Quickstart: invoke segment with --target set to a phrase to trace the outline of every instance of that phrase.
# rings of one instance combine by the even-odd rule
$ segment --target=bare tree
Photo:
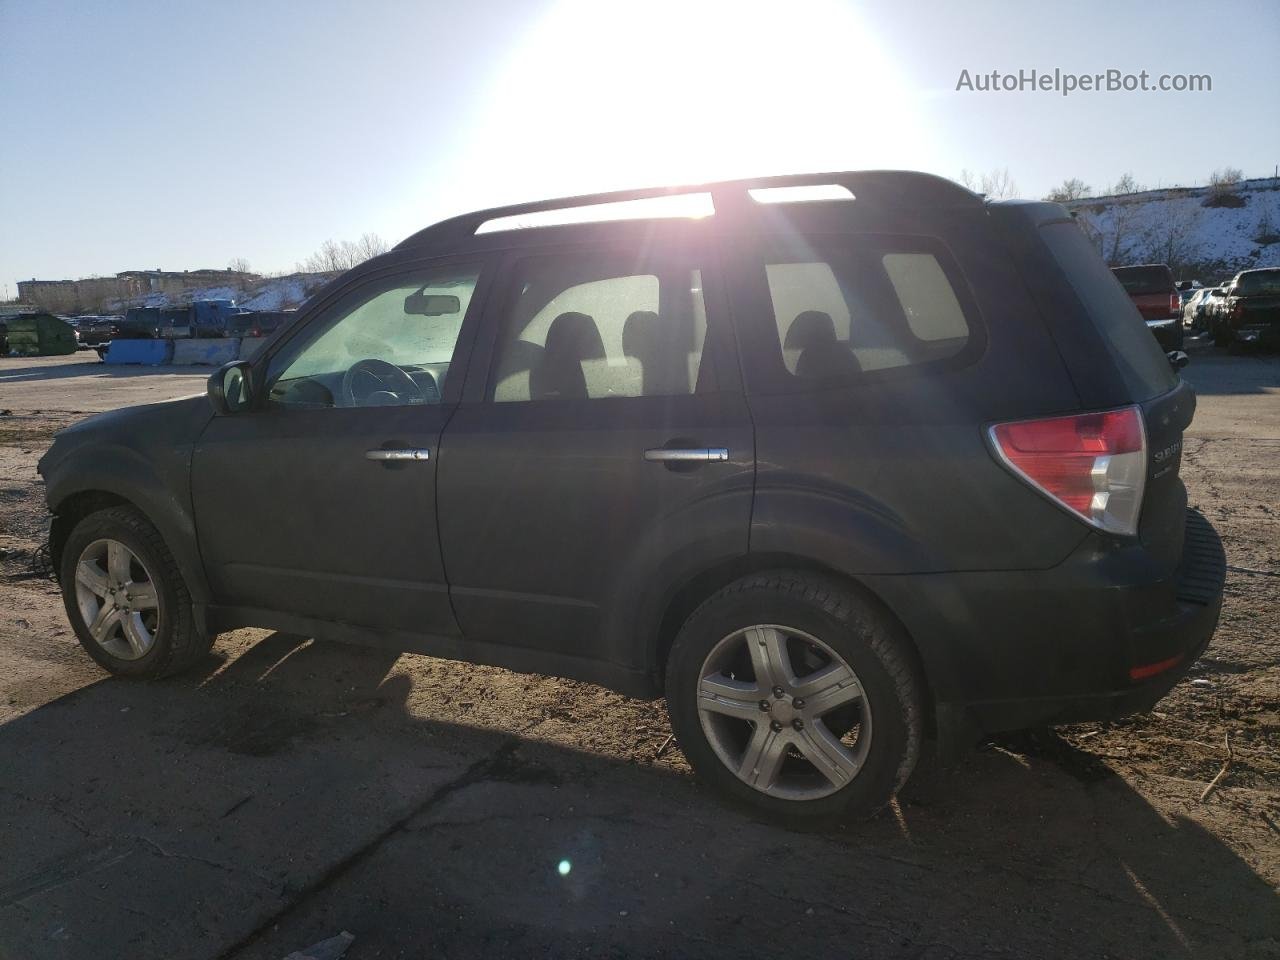
[[[1081,180],[1077,178],[1066,179],[1046,196],[1047,201],[1062,203],[1086,198],[1092,195],[1091,188]]]
[[[1207,207],[1241,207],[1245,205],[1245,199],[1239,195],[1239,189],[1244,173],[1238,168],[1227,167],[1222,169],[1213,171],[1209,178],[1208,195],[1203,205]]]
[[[1264,203],[1253,240],[1260,245],[1268,245],[1280,242],[1280,226],[1273,214],[1275,210],[1275,200]]]
[[[982,188],[981,192],[991,199],[997,200],[1010,198],[1016,196],[1019,188],[1006,167],[983,175],[981,183]]]
[[[1113,195],[1123,195],[1143,192],[1147,189],[1146,186],[1137,182],[1135,177],[1130,172],[1125,172],[1107,192]]]
[[[1238,168],[1228,167],[1212,171],[1209,180],[1209,185],[1211,190],[1215,188],[1229,190],[1235,189],[1244,178],[1242,170]]]
[[[249,280],[252,275],[250,265],[247,259],[242,257],[231,258],[228,264],[228,270],[235,275],[235,283],[241,293],[247,292]]]
[[[1178,203],[1163,205],[1168,208],[1161,211],[1157,219],[1142,233],[1141,244],[1143,259],[1164,263],[1170,266],[1176,274],[1195,259],[1199,251],[1199,243],[1195,237],[1202,214],[1199,208]]]
[[[961,169],[957,180],[965,187],[970,190],[984,195],[991,199],[1005,199],[1015,196],[1018,191],[1017,183],[1012,178],[1007,168],[1001,168],[976,176],[967,169]]]
[[[356,241],[345,240],[340,242],[330,239],[325,241],[317,252],[298,264],[298,272],[317,273],[343,272],[387,251],[389,247],[377,234],[365,233]]]
[[[386,242],[377,234],[365,233],[354,244],[355,252],[360,258],[359,263],[387,252],[389,248]]]

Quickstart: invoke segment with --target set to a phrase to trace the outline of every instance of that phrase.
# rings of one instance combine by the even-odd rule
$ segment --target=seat
[[[553,398],[584,399],[588,397],[586,378],[582,365],[584,361],[605,358],[606,354],[599,330],[593,318],[583,313],[565,312],[556,317],[549,327],[541,356],[530,372],[530,398],[534,400]]]
[[[794,374],[805,379],[822,379],[854,375],[863,372],[860,363],[848,346],[837,339],[832,318],[828,313],[821,311],[804,311],[797,315],[786,333],[784,349],[799,351]]]
[[[636,361],[641,369],[641,396],[676,396],[689,394],[688,357],[694,346],[693,319],[685,318],[678,324],[660,323],[659,315],[652,311],[635,311],[628,316],[623,327],[622,344],[624,356]]]

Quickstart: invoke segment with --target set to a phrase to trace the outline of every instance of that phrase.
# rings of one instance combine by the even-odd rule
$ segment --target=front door
[[[459,393],[470,333],[469,307],[479,302],[480,262],[434,262],[377,271],[335,295],[261,364],[266,397],[247,412],[213,418],[197,443],[192,464],[192,495],[201,551],[216,601],[230,606],[282,612],[306,618],[425,635],[456,635],[439,548],[435,511],[438,440]]]
[[[741,391],[710,256],[653,237],[636,249],[570,249],[513,254],[506,264],[503,294],[485,325],[493,334],[487,377],[468,377],[467,393],[442,438],[439,483],[441,537],[455,610],[467,640],[628,665],[628,649],[613,645],[619,634],[636,626],[630,611],[654,582],[688,567],[746,554],[755,461],[752,430]]]

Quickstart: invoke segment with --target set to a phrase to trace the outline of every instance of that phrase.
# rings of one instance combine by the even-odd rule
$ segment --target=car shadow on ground
[[[358,937],[348,956],[773,956],[781,949],[800,956],[1242,956],[1278,945],[1276,894],[1236,854],[1185,816],[1163,816],[1099,759],[1052,738],[975,752],[951,772],[926,763],[893,808],[873,821],[794,831],[725,806],[686,774],[557,746],[516,715],[500,730],[443,722],[421,714],[437,691],[391,652],[326,645],[276,632],[234,658],[212,656],[193,674],[155,684],[103,679],[0,727],[0,817],[7,853],[0,861],[0,956],[279,957],[348,928]]]
[[[52,380],[86,377],[100,377],[123,378],[145,376],[182,375],[198,373],[202,370],[212,373],[213,367],[160,365],[106,364],[91,353],[78,362],[67,361],[59,363],[28,366],[9,363],[0,369],[0,383],[12,384],[25,381]]]

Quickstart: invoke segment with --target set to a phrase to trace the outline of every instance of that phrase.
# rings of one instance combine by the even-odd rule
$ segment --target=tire
[[[192,666],[208,653],[214,637],[201,635],[196,628],[190,595],[179,569],[158,531],[138,510],[123,505],[91,513],[77,523],[64,543],[59,568],[59,581],[68,618],[84,650],[100,665],[117,676],[153,679],[174,675]],[[92,632],[85,613],[109,607],[120,614],[99,640]],[[123,556],[118,547],[129,554],[128,577],[116,577],[115,558]],[[142,630],[130,630],[124,621],[136,616]],[[119,586],[113,593],[109,588],[113,582]],[[131,612],[123,614],[120,603]],[[135,642],[146,636],[147,643]],[[81,568],[84,561],[91,569]]]
[[[924,683],[909,641],[900,625],[876,603],[832,577],[781,571],[747,576],[720,590],[694,611],[676,637],[667,663],[666,690],[673,731],[698,776],[725,796],[764,814],[799,824],[874,815],[890,801],[914,769],[922,744]],[[756,659],[772,646],[785,651],[792,669],[774,671],[789,678],[767,690],[757,682]],[[853,681],[843,680],[835,697],[854,697],[823,715],[819,703],[835,702],[828,689],[816,693],[827,678],[844,677],[841,668],[852,671]],[[840,736],[840,752],[823,748]],[[777,742],[785,742],[781,761],[767,759],[778,756]],[[762,758],[759,767],[744,762],[756,754]],[[828,774],[810,756],[828,764]],[[775,749],[757,745],[771,739]],[[743,777],[759,776],[756,786]],[[745,651],[733,652],[740,641]],[[799,696],[807,691],[812,703]]]

